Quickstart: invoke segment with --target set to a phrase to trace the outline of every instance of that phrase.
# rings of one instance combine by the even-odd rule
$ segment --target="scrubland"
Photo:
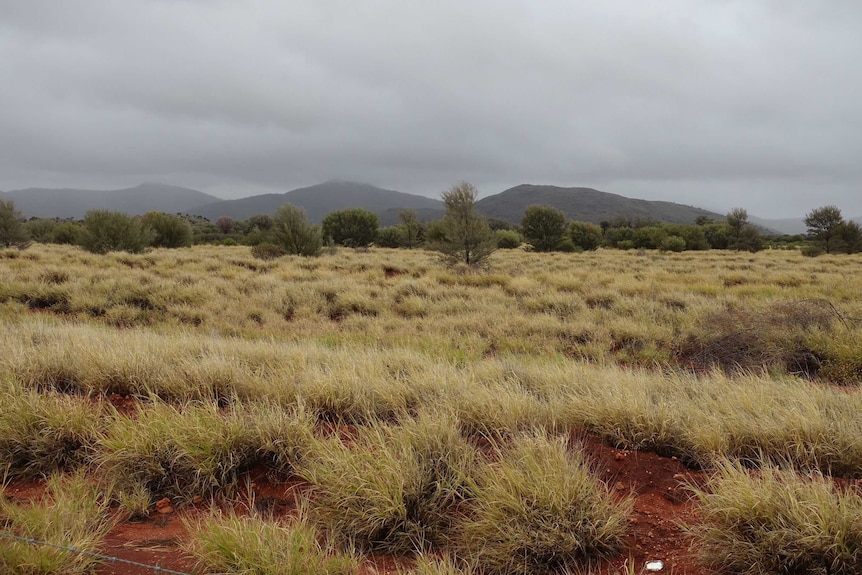
[[[7,532],[93,548],[113,522],[149,516],[164,497],[179,508],[205,499],[214,510],[190,526],[187,548],[204,572],[359,573],[363,556],[382,553],[410,558],[405,573],[542,573],[599,569],[603,558],[623,555],[633,495],[617,492],[598,478],[576,439],[589,433],[620,449],[652,451],[708,473],[708,483],[690,487],[700,520],[686,528],[705,568],[735,572],[781,572],[786,568],[849,574],[862,568],[859,481],[862,477],[862,256],[803,257],[795,251],[662,253],[607,250],[580,254],[498,251],[485,271],[446,267],[430,252],[411,250],[340,250],[317,258],[254,259],[247,247],[206,247],[96,256],[74,247],[34,245],[28,251],[0,250],[0,471],[8,482],[50,479],[44,500],[28,504],[0,497],[0,526]],[[308,485],[296,510],[283,516],[236,510],[236,501],[253,496],[244,474],[263,467],[272,482],[301,481]],[[57,534],[43,527],[50,512],[68,521],[69,494],[87,500],[88,518]],[[0,540],[0,563],[5,570],[33,551]],[[46,561],[66,560],[66,573],[90,568],[74,557],[52,549]],[[35,566],[26,573],[52,572]]]

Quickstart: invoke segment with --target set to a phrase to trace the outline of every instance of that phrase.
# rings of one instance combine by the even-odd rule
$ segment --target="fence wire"
[[[156,565],[152,565],[120,558],[87,551],[30,538],[22,537],[4,531],[0,531],[0,538],[4,538],[12,540],[40,546],[52,548],[75,554],[89,557],[107,562],[113,564],[121,564],[133,566],[150,570],[156,573],[171,575],[194,575],[190,573],[173,570]]]

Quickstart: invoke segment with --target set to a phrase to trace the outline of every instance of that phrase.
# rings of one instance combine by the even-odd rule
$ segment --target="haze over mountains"
[[[115,190],[45,189],[32,188],[0,193],[0,199],[11,199],[26,217],[82,218],[87,210],[96,208],[139,214],[154,211],[199,215],[214,221],[223,215],[242,220],[256,214],[273,214],[281,204],[290,203],[303,207],[312,222],[320,222],[327,214],[337,210],[359,207],[377,213],[383,226],[397,223],[399,210],[407,208],[416,210],[424,221],[443,217],[444,204],[438,199],[379,188],[368,184],[345,181],[331,181],[278,194],[265,194],[227,201],[193,189],[155,183],[145,183],[135,187]],[[523,184],[478,200],[477,207],[484,215],[518,224],[527,206],[535,204],[554,206],[564,212],[569,219],[597,223],[618,218],[651,219],[669,223],[693,223],[700,215],[721,220],[725,215],[700,208],[671,202],[634,199],[589,188]],[[750,221],[764,228],[790,234],[806,232],[801,219],[768,220],[752,216]]]

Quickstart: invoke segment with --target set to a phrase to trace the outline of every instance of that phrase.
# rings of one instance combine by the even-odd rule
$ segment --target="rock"
[[[625,485],[620,481],[618,481],[615,486],[615,488],[617,491],[621,491],[625,490]]]

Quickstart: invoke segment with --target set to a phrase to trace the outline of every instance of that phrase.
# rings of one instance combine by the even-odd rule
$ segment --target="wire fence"
[[[193,575],[192,573],[182,572],[162,567],[129,560],[117,557],[86,551],[35,539],[17,536],[8,532],[0,531],[0,538],[3,538],[38,546],[47,547],[100,560],[112,564],[122,564],[150,570],[156,573],[171,575]]]

